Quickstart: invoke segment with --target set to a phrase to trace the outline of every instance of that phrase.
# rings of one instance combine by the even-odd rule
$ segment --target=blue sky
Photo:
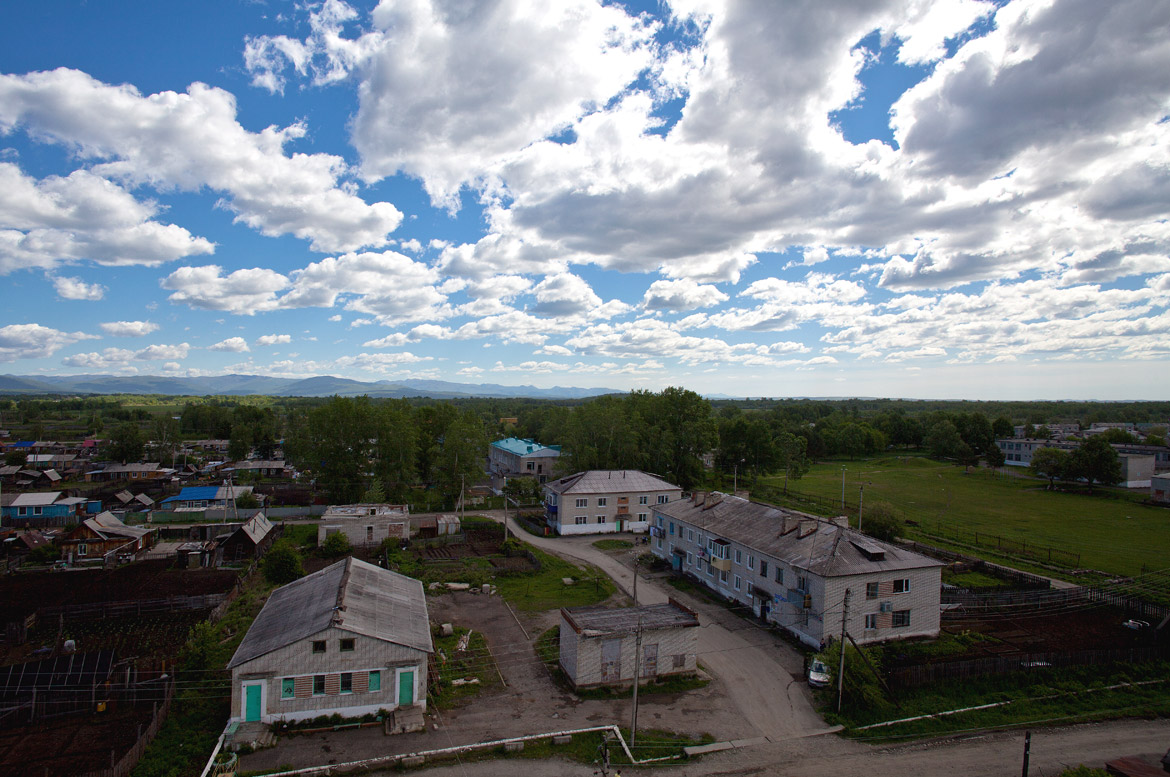
[[[6,302],[0,326],[0,372],[13,373],[340,375],[368,381],[423,377],[470,382],[656,389],[677,384],[705,393],[757,396],[878,396],[994,398],[1164,398],[1170,357],[1170,45],[1170,7],[1161,2],[1066,0],[797,4],[682,1],[655,3],[403,2],[353,3],[216,2],[170,6],[133,2],[17,4],[0,30],[0,263]]]

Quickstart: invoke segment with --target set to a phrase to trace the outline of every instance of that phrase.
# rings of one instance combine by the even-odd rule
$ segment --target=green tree
[[[327,536],[319,548],[319,554],[327,558],[337,558],[349,554],[352,549],[351,544],[346,535],[341,532],[333,532]]]
[[[386,496],[377,501],[383,502],[390,498],[399,501],[406,501],[410,488],[417,481],[416,452],[419,437],[413,411],[405,401],[394,400],[374,406],[371,410],[370,430],[374,441],[372,446],[373,472],[386,491]]]
[[[284,585],[302,577],[305,573],[302,557],[296,545],[286,538],[276,541],[264,556],[261,565],[261,571],[267,581],[275,585]]]
[[[893,507],[888,502],[876,501],[865,505],[861,521],[861,530],[866,534],[880,540],[892,542],[904,531],[904,525],[901,519],[897,517]]]
[[[924,441],[932,458],[941,459],[950,458],[954,456],[962,440],[956,427],[950,420],[942,420],[931,426]]]
[[[376,477],[371,482],[370,486],[361,498],[361,502],[367,504],[381,504],[386,502],[386,495],[380,478]]]
[[[1110,428],[1094,436],[1096,438],[1111,444],[1135,444],[1139,443],[1139,439],[1128,431],[1120,428]]]
[[[998,416],[992,423],[992,430],[995,438],[1000,439],[1012,438],[1014,435],[1014,426],[1010,418],[1003,416]]]
[[[965,471],[969,471],[970,467],[978,465],[979,457],[979,453],[965,441],[960,441],[955,450],[954,455],[958,463],[964,466]]]
[[[1069,465],[1072,475],[1076,478],[1086,480],[1091,492],[1095,483],[1110,485],[1120,482],[1122,478],[1120,458],[1114,449],[1098,435],[1085,440],[1073,451]]]
[[[778,458],[785,475],[784,493],[787,494],[788,479],[798,480],[810,470],[812,461],[806,456],[807,444],[806,438],[787,432],[780,432],[775,439],[778,451]]]
[[[677,387],[669,387],[656,396],[636,391],[631,397],[637,407],[639,403],[651,408],[653,442],[649,452],[658,454],[657,459],[666,465],[659,471],[685,490],[692,488],[702,477],[703,467],[700,456],[715,449],[718,443],[718,432],[710,403],[695,392]]]
[[[311,471],[316,478],[317,485],[323,488],[331,500],[337,503],[353,503],[364,492],[366,474],[370,466],[370,407],[368,398],[344,398],[335,396],[325,404],[314,408],[291,424],[288,445],[288,457],[299,469]]]
[[[233,426],[228,448],[228,455],[231,460],[238,461],[247,459],[253,448],[253,428],[250,424],[242,423]]]
[[[144,449],[144,443],[137,424],[130,422],[126,422],[119,425],[111,434],[110,443],[107,453],[110,459],[124,463],[141,461]]]
[[[1049,480],[1047,490],[1054,489],[1056,481],[1066,479],[1070,472],[1070,456],[1068,452],[1062,449],[1051,447],[1041,447],[1033,452],[1030,467],[1031,472],[1036,476]]]
[[[256,509],[260,507],[260,500],[251,492],[245,492],[236,497],[235,504],[238,509]]]
[[[463,411],[450,423],[443,434],[437,459],[434,479],[444,497],[451,498],[459,494],[461,487],[472,485],[483,477],[486,463],[487,445],[486,433],[481,419],[472,411]]]
[[[988,466],[994,470],[1002,468],[1006,463],[1006,458],[1002,449],[997,444],[988,449],[985,454],[985,459]]]
[[[174,453],[179,439],[180,431],[179,422],[168,415],[159,415],[154,420],[152,427],[152,455],[162,462],[174,462]]]

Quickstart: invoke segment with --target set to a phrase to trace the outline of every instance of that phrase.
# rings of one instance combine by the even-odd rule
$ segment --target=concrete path
[[[794,649],[767,630],[702,598],[690,596],[651,578],[639,578],[637,591],[639,604],[662,603],[673,597],[699,613],[702,626],[698,642],[698,659],[712,675],[725,685],[725,693],[751,728],[741,733],[741,738],[765,737],[780,740],[823,731],[828,727],[812,707],[811,694],[802,677],[803,657]],[[508,527],[521,539],[543,550],[597,566],[609,575],[626,594],[632,597],[634,585],[633,557],[648,550],[648,546],[639,545],[623,553],[606,552],[593,547],[593,542],[607,538],[627,539],[632,535],[597,535],[547,538],[534,536],[522,530],[509,515]],[[498,522],[503,520],[502,511],[491,511],[485,514]]]

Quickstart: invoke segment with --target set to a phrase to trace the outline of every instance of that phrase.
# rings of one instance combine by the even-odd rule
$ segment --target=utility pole
[[[459,502],[461,517],[461,524],[465,517],[464,492],[464,475],[462,474],[460,475],[461,481],[461,487],[460,491]]]
[[[860,531],[862,527],[863,509],[864,483],[860,486],[859,501],[858,531]]]
[[[609,739],[609,732],[604,732],[602,742],[598,747],[600,757],[599,764],[601,777],[608,777],[608,771],[610,766],[608,749]]]
[[[845,663],[845,647],[846,629],[850,596],[852,592],[847,588],[844,594],[843,603],[841,635],[841,649],[838,676],[838,688],[837,713],[840,714],[842,704]]]
[[[1028,777],[1030,754],[1030,731],[1027,731],[1025,735],[1025,743],[1022,768],[1022,777]]]
[[[634,607],[638,607],[637,594],[638,566],[638,557],[636,554],[634,560],[633,573],[634,575],[632,591]]]
[[[845,497],[845,478],[846,468],[843,464],[842,469],[841,499],[841,506],[843,512],[846,506]]]
[[[639,610],[636,634],[633,686],[633,698],[631,728],[629,745],[632,749],[635,743],[638,708],[638,696],[640,673],[640,666],[642,631],[642,618]]]

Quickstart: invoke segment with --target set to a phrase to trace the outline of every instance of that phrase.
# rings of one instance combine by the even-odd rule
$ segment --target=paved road
[[[698,642],[699,661],[725,686],[725,692],[750,727],[740,738],[766,737],[779,740],[825,731],[826,725],[812,706],[810,693],[802,678],[803,658],[798,652],[769,632],[703,599],[688,596],[653,579],[641,578],[638,583],[638,603],[643,604],[661,603],[673,596],[699,612],[702,626]],[[632,551],[626,554],[614,554],[599,550],[591,544],[599,539],[596,535],[550,538],[535,537],[520,529],[509,515],[509,528],[524,540],[544,550],[590,563],[602,569],[630,596],[633,591]],[[486,515],[502,522],[503,512],[493,511]]]

